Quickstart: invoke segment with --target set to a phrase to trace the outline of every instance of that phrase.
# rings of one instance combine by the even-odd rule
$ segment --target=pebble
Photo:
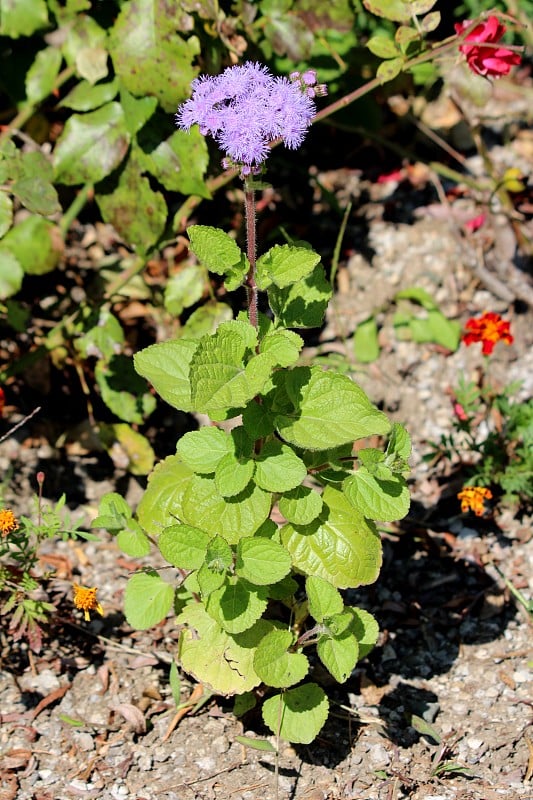
[[[380,767],[388,765],[390,762],[390,756],[386,748],[381,744],[372,745],[369,751],[368,757],[371,763],[375,767]]]

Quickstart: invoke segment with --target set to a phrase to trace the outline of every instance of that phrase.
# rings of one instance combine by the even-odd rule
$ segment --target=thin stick
[[[11,436],[11,435],[24,425],[34,416],[41,411],[41,406],[37,406],[31,413],[26,416],[14,426],[5,434],[0,438],[0,443],[1,443]]]

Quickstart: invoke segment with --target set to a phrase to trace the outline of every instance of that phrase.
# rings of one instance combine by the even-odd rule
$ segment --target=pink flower
[[[469,220],[464,223],[464,227],[470,232],[474,232],[480,229],[484,224],[486,220],[486,216],[483,212],[477,216]]]
[[[483,76],[492,76],[497,77],[508,74],[513,66],[519,64],[521,59],[520,55],[505,47],[495,47],[502,37],[506,30],[506,26],[502,24],[496,16],[490,15],[487,20],[476,25],[464,38],[464,43],[459,46],[459,50],[465,55],[468,65],[472,71]],[[455,25],[456,34],[460,35],[472,25],[472,21],[464,21]]]
[[[465,411],[463,407],[460,403],[456,402],[453,405],[453,409],[456,416],[460,421],[468,421],[468,416]]]

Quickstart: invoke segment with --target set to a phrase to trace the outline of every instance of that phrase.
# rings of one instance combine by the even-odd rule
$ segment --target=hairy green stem
[[[244,186],[246,234],[247,246],[247,253],[250,266],[246,280],[246,286],[248,303],[249,319],[254,328],[258,328],[258,292],[255,279],[256,269],[256,225],[255,202],[255,191],[245,182]]]

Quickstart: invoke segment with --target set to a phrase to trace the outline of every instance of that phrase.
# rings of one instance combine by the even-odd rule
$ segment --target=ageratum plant
[[[223,165],[237,167],[244,184],[247,248],[244,253],[230,235],[214,227],[195,225],[188,228],[191,250],[205,267],[223,278],[229,292],[247,286],[248,309],[202,338],[179,338],[147,347],[135,356],[135,366],[165,401],[179,410],[208,416],[213,423],[182,436],[175,452],[154,468],[135,518],[120,495],[107,495],[94,524],[117,532],[119,545],[131,556],[144,556],[154,543],[173,570],[142,569],[129,579],[125,594],[125,613],[132,627],[149,629],[174,609],[181,632],[177,657],[180,667],[219,695],[243,695],[240,709],[254,705],[254,690],[262,686],[264,722],[279,736],[292,742],[312,742],[328,717],[328,697],[312,677],[315,654],[337,682],[343,683],[376,642],[379,626],[368,611],[346,604],[341,591],[376,581],[383,556],[375,520],[392,521],[406,514],[410,502],[405,477],[411,444],[407,432],[374,407],[362,389],[346,375],[298,363],[304,340],[295,330],[320,326],[332,291],[319,257],[305,241],[276,245],[256,258],[255,191],[272,143],[280,138],[289,149],[300,146],[315,113],[314,97],[326,93],[313,71],[276,78],[262,65],[247,62],[213,77],[202,77],[192,82],[192,97],[178,110],[177,125],[187,130],[197,124],[203,134],[213,136],[225,154]],[[370,437],[383,437],[384,449],[361,445]],[[265,293],[269,312],[258,311],[258,292]]]

